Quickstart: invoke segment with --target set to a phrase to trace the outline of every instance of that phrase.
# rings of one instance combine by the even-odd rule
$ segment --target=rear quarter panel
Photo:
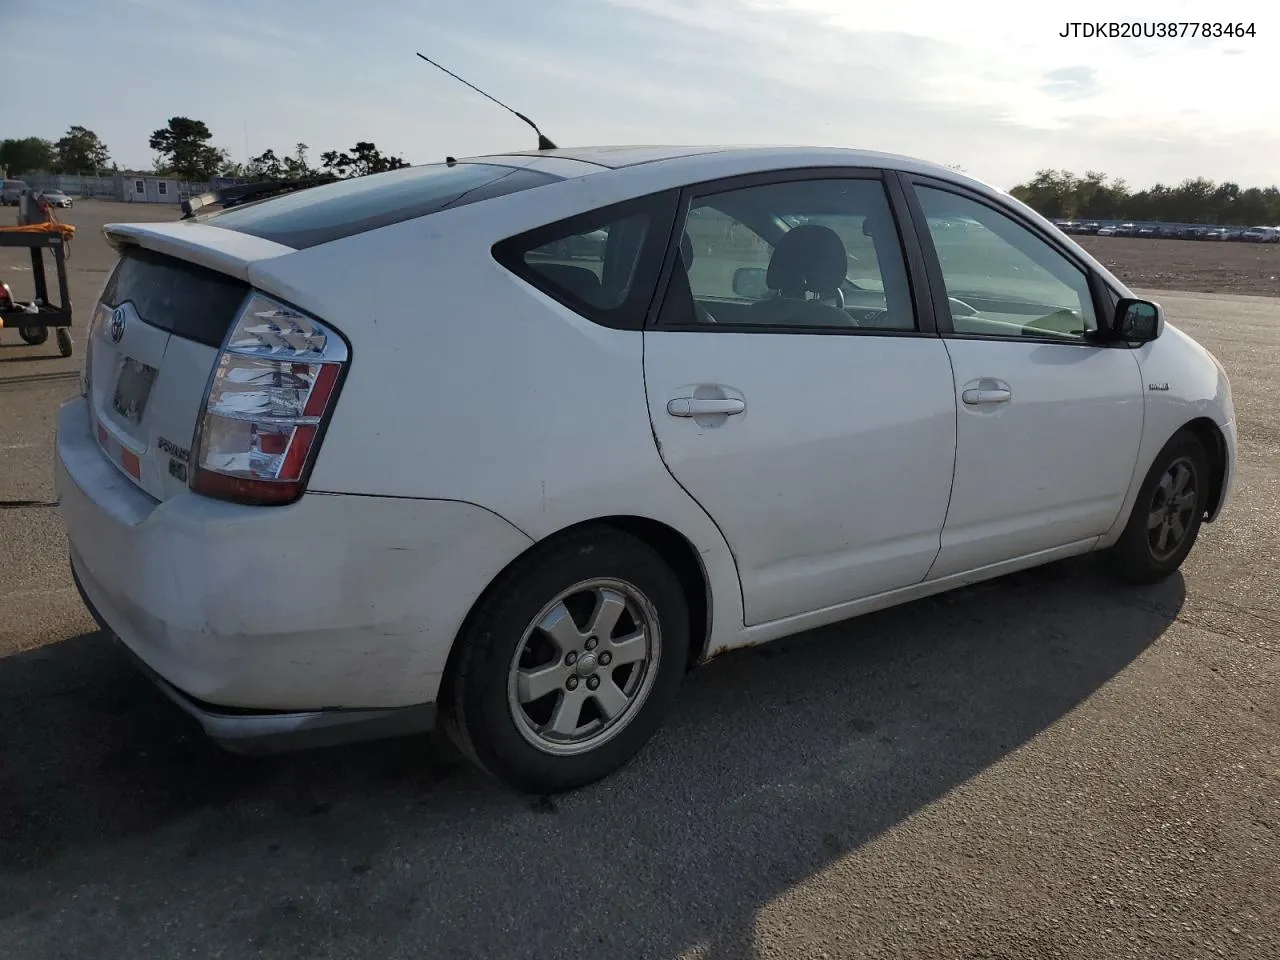
[[[589,176],[395,225],[251,266],[250,281],[337,326],[352,343],[352,363],[312,475],[312,490],[397,497],[449,499],[475,503],[503,517],[536,541],[583,521],[619,514],[660,521],[682,533],[699,553],[713,596],[711,649],[732,642],[742,629],[741,591],[732,557],[714,524],[669,475],[657,451],[650,426],[643,375],[643,333],[604,328],[559,305],[500,267],[491,254],[492,243],[523,230],[632,196],[635,189]]]

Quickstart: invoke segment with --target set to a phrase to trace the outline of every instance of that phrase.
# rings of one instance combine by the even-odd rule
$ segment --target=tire
[[[71,357],[73,350],[73,345],[71,336],[69,332],[66,328],[58,328],[55,334],[55,338],[60,357]]]
[[[1180,567],[1196,541],[1206,508],[1210,476],[1209,458],[1201,441],[1185,429],[1175,435],[1157,456],[1140,489],[1127,524],[1119,540],[1103,554],[1106,564],[1117,577],[1132,584],[1151,584],[1166,578]]]
[[[44,344],[47,340],[49,335],[49,331],[48,327],[28,324],[30,325],[23,325],[18,328],[19,335],[24,342],[33,346],[38,346]]]
[[[605,777],[628,763],[651,737],[677,697],[685,669],[690,640],[687,602],[679,579],[656,551],[630,535],[606,527],[573,533],[523,557],[500,576],[482,598],[459,637],[441,703],[444,729],[465,756],[487,773],[517,789],[546,794],[574,789]],[[590,631],[595,613],[613,611],[612,628]],[[606,628],[609,617],[594,621]]]

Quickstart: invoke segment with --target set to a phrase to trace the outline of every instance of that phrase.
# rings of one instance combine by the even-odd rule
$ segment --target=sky
[[[312,157],[365,140],[412,163],[534,147],[534,135],[519,121],[413,55],[420,50],[537,121],[559,146],[630,143],[807,144],[884,150],[957,166],[978,178],[1007,189],[1045,168],[1101,171],[1140,187],[1198,176],[1250,186],[1280,183],[1280,7],[1271,0],[1157,0],[1039,4],[998,0],[477,0],[62,0],[1,0],[6,36],[26,38],[5,45],[6,94],[0,101],[0,137],[41,136],[56,140],[73,123],[97,131],[121,167],[150,168],[149,134],[176,114],[203,120],[233,159],[307,143]],[[1218,17],[1255,26],[1255,37],[1123,39],[1060,37],[1069,21],[1203,22]]]

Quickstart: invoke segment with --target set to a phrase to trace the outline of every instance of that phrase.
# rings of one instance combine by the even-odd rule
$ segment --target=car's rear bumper
[[[260,754],[339,745],[364,740],[426,732],[434,728],[436,720],[436,703],[388,709],[339,709],[285,712],[262,712],[243,709],[232,711],[197,700],[174,687],[116,636],[84,590],[73,561],[72,575],[85,606],[105,633],[116,641],[119,649],[174,703],[199,723],[207,735],[235,753]]]
[[[83,398],[75,398],[59,410],[55,478],[76,581],[94,617],[162,682],[162,687],[220,741],[264,741],[287,736],[333,737],[337,727],[387,724],[428,725],[450,647],[473,602],[498,572],[532,542],[504,520],[477,506],[458,502],[312,494],[287,507],[243,507],[183,492],[161,503],[150,498],[103,456],[92,435]]]

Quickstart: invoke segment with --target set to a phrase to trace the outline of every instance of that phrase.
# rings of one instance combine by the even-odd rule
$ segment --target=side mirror
[[[744,299],[757,300],[763,299],[767,296],[768,288],[766,280],[767,272],[766,268],[752,267],[741,267],[734,271],[732,286],[733,292]]]
[[[1155,302],[1132,298],[1121,298],[1117,304],[1113,329],[1118,340],[1143,343],[1152,341],[1159,337],[1163,329],[1163,317],[1161,308]]]

